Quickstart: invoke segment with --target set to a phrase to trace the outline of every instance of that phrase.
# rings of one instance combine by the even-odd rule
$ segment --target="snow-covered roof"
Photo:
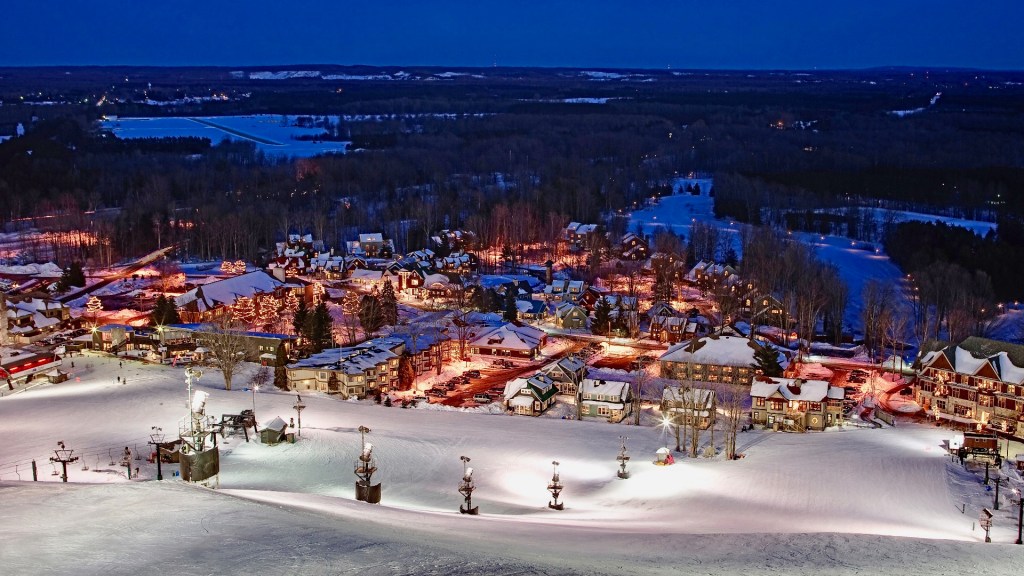
[[[471,342],[471,346],[508,349],[525,351],[537,348],[544,336],[544,331],[528,326],[508,323],[483,333]]]
[[[667,386],[663,389],[662,396],[663,401],[673,403],[680,402],[685,406],[698,406],[702,408],[709,409],[712,405],[716,395],[715,391],[711,389],[692,387]]]
[[[359,234],[359,243],[383,243],[383,237],[382,233],[370,233],[368,234]]]
[[[625,402],[629,392],[629,383],[622,381],[605,380],[601,379],[584,378],[580,385],[582,395],[597,395],[614,397],[621,402]]]
[[[282,431],[286,429],[288,425],[282,418],[278,416],[269,422],[264,425],[264,430]]]
[[[842,388],[830,386],[828,382],[820,380],[807,380],[787,378],[759,378],[754,381],[751,386],[750,396],[767,398],[778,392],[784,399],[794,401],[822,402],[827,399],[841,399],[845,398],[845,392]]]
[[[326,349],[321,352],[299,361],[291,366],[298,368],[321,368],[353,375],[362,373],[399,356],[400,348],[404,347],[405,342],[402,338],[387,337],[373,339],[351,347]]]
[[[535,399],[530,396],[526,395],[519,395],[515,396],[508,400],[508,405],[516,407],[527,407],[531,406]]]
[[[677,344],[669,348],[658,360],[668,362],[684,362],[691,361],[695,363],[731,366],[739,366],[748,367],[754,364],[754,354],[756,349],[762,345],[743,337],[733,336],[707,336],[696,340],[692,345],[692,354],[690,341]]]
[[[379,281],[383,278],[383,272],[379,270],[360,269],[356,269],[351,272],[350,279],[354,281],[374,282]]]
[[[195,288],[175,298],[176,305],[180,307],[195,302],[199,311],[211,310],[219,305],[231,305],[240,297],[252,297],[259,293],[270,293],[284,284],[263,271],[255,271],[236,276],[211,282]]]

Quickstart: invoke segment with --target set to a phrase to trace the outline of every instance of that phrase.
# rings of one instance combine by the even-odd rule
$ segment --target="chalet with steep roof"
[[[538,416],[546,410],[553,403],[558,390],[553,380],[542,372],[526,378],[517,378],[507,382],[504,394],[504,404],[507,410],[518,415]]]
[[[576,396],[580,384],[586,376],[588,372],[587,363],[581,358],[574,355],[569,355],[543,367],[541,371],[553,380],[560,394]]]
[[[585,329],[589,324],[589,315],[586,310],[582,306],[569,302],[562,302],[556,305],[554,314],[556,324],[563,329]]]
[[[1017,433],[1024,424],[1024,346],[978,337],[970,337],[955,345],[948,345],[938,350],[925,353],[920,359],[918,376],[914,385],[915,400],[932,416],[972,427],[987,427],[1009,433]]]
[[[632,233],[627,233],[622,238],[619,245],[620,248],[618,256],[624,260],[638,261],[647,260],[650,250],[649,243],[647,239],[639,235]]]

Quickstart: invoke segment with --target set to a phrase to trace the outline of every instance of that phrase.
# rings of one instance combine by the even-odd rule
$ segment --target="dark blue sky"
[[[256,65],[325,63],[384,65],[618,67],[659,68],[851,68],[891,65],[1024,69],[1024,3],[1020,0],[948,1],[740,0],[612,1],[372,0],[177,0],[161,3],[150,0],[51,0],[42,4],[24,1],[6,2],[0,34],[0,65]]]

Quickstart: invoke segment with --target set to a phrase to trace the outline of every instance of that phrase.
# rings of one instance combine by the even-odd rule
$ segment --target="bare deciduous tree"
[[[222,372],[224,378],[226,390],[231,390],[232,378],[237,368],[251,352],[250,340],[246,338],[236,323],[231,321],[230,316],[226,316],[217,325],[211,325],[207,331],[202,334],[200,342],[207,348],[206,364]]]

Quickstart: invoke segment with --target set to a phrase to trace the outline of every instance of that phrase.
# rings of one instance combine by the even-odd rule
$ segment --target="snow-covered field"
[[[121,118],[114,120],[105,120],[101,122],[102,127],[110,130],[120,138],[196,137],[209,138],[214,145],[225,139],[254,142],[260,150],[269,155],[282,156],[307,157],[327,153],[345,153],[348,143],[342,142],[295,140],[296,136],[315,136],[324,133],[321,128],[306,128],[293,125],[295,117],[289,117],[289,125],[282,126],[280,115],[249,115],[187,118],[183,117]]]
[[[794,237],[813,247],[820,258],[837,266],[841,276],[849,288],[849,302],[845,319],[848,325],[860,328],[861,323],[862,293],[866,281],[873,279],[903,287],[902,273],[881,250],[881,246],[853,241],[846,237],[793,232]],[[716,219],[713,213],[714,197],[678,194],[661,198],[659,204],[632,213],[629,229],[634,229],[639,223],[649,235],[660,228],[688,235],[693,222],[706,222],[713,223],[730,237],[734,247],[739,254],[739,225],[726,220]],[[942,222],[952,226],[960,226],[983,236],[995,227],[995,223],[899,211],[892,214],[896,222],[909,221]],[[881,223],[889,215],[879,208],[870,211]],[[708,178],[701,186],[704,191],[713,184]],[[678,191],[680,187],[677,181],[673,188]],[[692,181],[687,179],[679,179],[679,183]]]
[[[0,397],[0,419],[7,433],[0,449],[0,520],[6,528],[0,553],[4,574],[250,573],[335,574],[351,571],[374,574],[729,574],[752,571],[783,574],[854,573],[952,574],[984,565],[987,573],[1010,573],[1022,551],[1012,545],[984,544],[971,526],[987,496],[972,475],[951,464],[941,444],[951,433],[937,428],[910,425],[878,430],[855,429],[804,435],[752,431],[739,435],[741,461],[679,459],[673,467],[654,466],[655,449],[675,442],[662,428],[391,407],[315,395],[305,396],[300,442],[269,447],[235,436],[223,443],[219,490],[184,485],[166,466],[164,482],[154,482],[155,467],[139,459],[142,480],[128,481],[109,458],[127,446],[145,451],[151,425],[173,434],[185,412],[186,395],[182,369],[78,355],[71,381]],[[352,466],[360,445],[358,426],[369,426],[384,490],[381,506],[354,502]],[[236,390],[225,392],[220,374],[210,371],[197,386],[210,393],[207,412],[217,415],[253,407],[253,394],[243,388],[246,374],[236,378]],[[472,457],[481,517],[464,517],[458,513],[461,455]],[[258,421],[293,417],[294,394],[261,391],[254,396]],[[69,469],[71,484],[61,485],[46,460],[59,439],[84,457]],[[552,460],[559,460],[566,510],[558,512],[546,508]],[[621,481],[614,476],[620,435],[629,436],[632,478]],[[1005,501],[992,536],[997,543],[1012,542],[1010,505]],[[41,463],[41,483],[26,482],[32,458]]]

